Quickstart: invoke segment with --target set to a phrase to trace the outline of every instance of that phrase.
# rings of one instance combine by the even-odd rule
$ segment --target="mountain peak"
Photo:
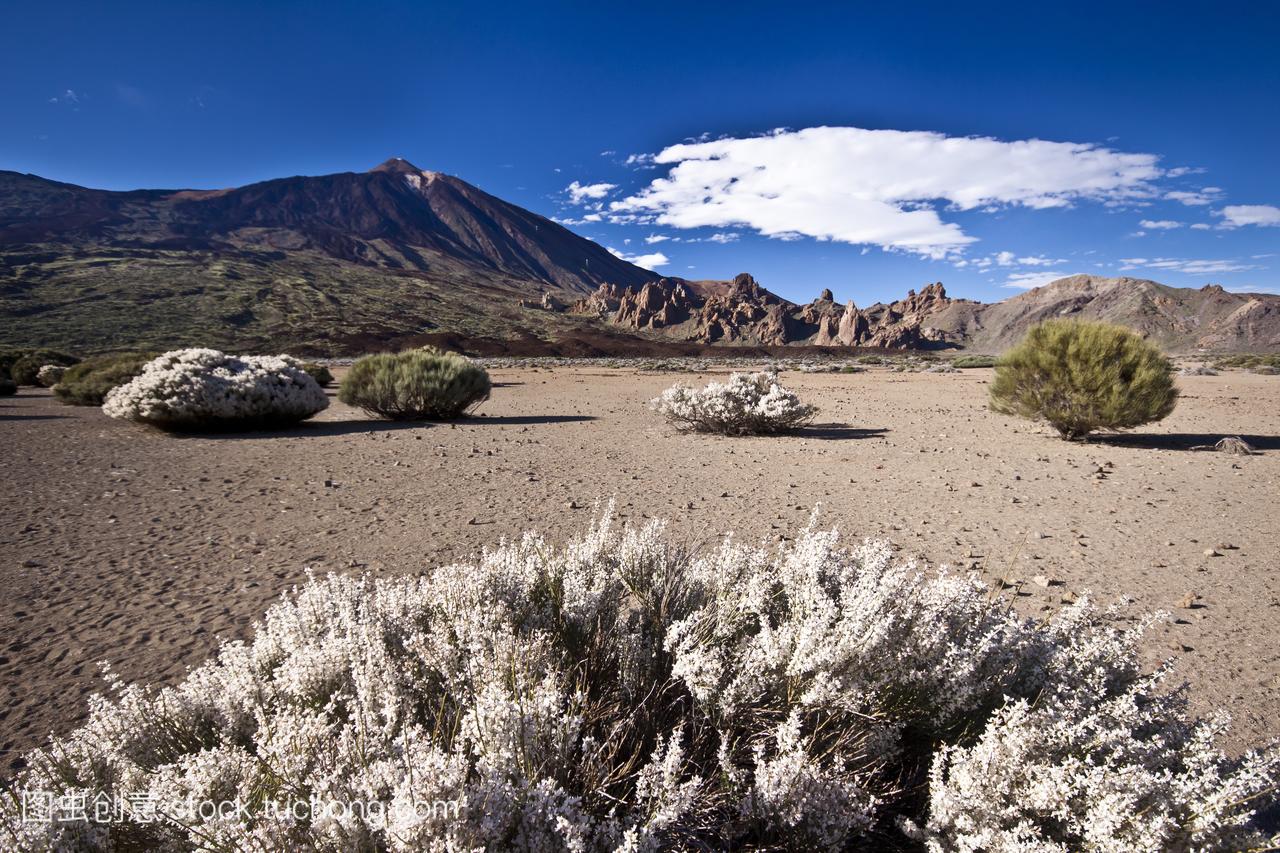
[[[375,173],[408,174],[420,174],[424,171],[403,158],[398,157],[394,157],[387,160],[378,166],[369,171]]]

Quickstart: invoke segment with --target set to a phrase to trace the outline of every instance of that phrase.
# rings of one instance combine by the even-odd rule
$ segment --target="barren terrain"
[[[51,731],[66,732],[84,718],[87,695],[103,686],[97,662],[106,660],[124,679],[172,682],[214,650],[219,637],[245,637],[265,607],[307,572],[420,572],[531,528],[561,540],[587,524],[595,505],[615,498],[618,512],[631,522],[661,516],[689,543],[711,544],[729,530],[748,540],[770,542],[793,533],[821,503],[821,524],[838,526],[851,537],[886,537],[908,554],[1012,580],[1019,605],[1033,615],[1087,589],[1106,602],[1131,594],[1135,613],[1167,609],[1173,617],[1149,635],[1152,658],[1174,657],[1201,710],[1227,708],[1235,719],[1233,746],[1255,743],[1280,730],[1280,557],[1280,378],[1240,373],[1179,378],[1184,398],[1168,420],[1125,437],[1086,444],[1067,444],[1040,427],[990,413],[984,406],[988,369],[951,374],[784,374],[784,382],[823,409],[815,426],[795,436],[733,439],[677,434],[644,406],[672,381],[702,382],[708,375],[648,374],[628,369],[524,368],[493,371],[497,386],[479,418],[455,424],[399,424],[374,421],[336,402],[315,421],[287,432],[179,437],[108,419],[99,410],[61,406],[44,390],[0,400],[0,438],[5,449],[0,522],[0,688],[0,746],[6,775]],[[1190,449],[1241,434],[1261,452],[1247,457]]]

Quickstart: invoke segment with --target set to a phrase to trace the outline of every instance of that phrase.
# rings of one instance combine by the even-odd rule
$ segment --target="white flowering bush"
[[[67,370],[67,366],[56,364],[47,364],[40,367],[36,375],[36,381],[38,385],[48,388],[53,386],[58,383]]]
[[[1247,823],[1277,779],[1277,750],[1230,760],[1212,746],[1221,724],[1190,719],[1182,693],[1165,691],[1136,662],[1142,623],[1128,627],[1082,599],[1044,623],[1021,618],[979,581],[896,561],[883,543],[843,548],[836,534],[809,528],[771,552],[727,541],[709,553],[688,555],[670,542],[661,523],[621,529],[607,511],[583,536],[559,550],[533,534],[483,553],[474,564],[443,567],[421,577],[317,577],[269,610],[251,642],[230,642],[177,686],[159,689],[115,684],[109,697],[94,697],[87,725],[35,753],[0,803],[0,839],[11,849],[211,849],[631,851],[666,849],[926,849],[937,851],[1218,850],[1263,842]],[[117,820],[22,821],[19,804],[32,792],[124,803]],[[199,805],[236,803],[220,815]]]
[[[111,417],[144,422],[168,428],[207,428],[281,425],[300,421],[328,407],[328,398],[314,379],[304,370],[301,362],[288,356],[234,356],[210,349],[194,348],[169,352],[147,363],[138,376],[108,392],[102,410]]]
[[[802,403],[796,394],[780,385],[776,372],[764,371],[753,373],[732,373],[727,382],[713,381],[699,390],[679,383],[668,389],[659,397],[651,401],[650,406],[682,430],[738,435],[778,433],[797,428],[811,421],[817,412],[816,407]]]

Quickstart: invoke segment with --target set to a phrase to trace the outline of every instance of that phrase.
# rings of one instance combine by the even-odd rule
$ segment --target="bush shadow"
[[[1224,438],[1235,437],[1242,439],[1256,451],[1280,450],[1280,436],[1273,436],[1221,433],[1140,433],[1134,434],[1116,433],[1114,434],[1098,434],[1088,437],[1087,443],[1139,449],[1176,450],[1180,451],[1212,450],[1215,443]]]
[[[70,416],[63,415],[30,414],[0,413],[0,421],[35,421],[61,419],[66,419]]]
[[[253,429],[237,428],[215,429],[165,429],[156,427],[160,432],[180,438],[189,438],[231,440],[248,440],[278,438],[304,438],[338,436],[362,433],[394,431],[435,426],[439,422],[416,421],[361,420],[341,421],[305,421],[297,424]]]
[[[597,419],[590,416],[509,416],[481,417],[477,416],[450,420],[386,420],[378,419],[331,421],[304,421],[297,424],[249,430],[245,429],[203,430],[163,430],[177,437],[192,438],[246,440],[278,438],[302,438],[327,437],[366,433],[421,429],[454,425],[529,425],[589,421]]]
[[[528,425],[584,422],[597,420],[595,416],[581,415],[575,415],[557,416],[553,415],[541,416],[534,416],[480,416],[452,421],[445,421],[441,423],[489,424],[506,425]]]
[[[879,437],[885,435],[889,430],[885,428],[859,428],[837,423],[814,424],[787,434],[794,437],[807,438],[814,438],[824,440],[853,440]]]

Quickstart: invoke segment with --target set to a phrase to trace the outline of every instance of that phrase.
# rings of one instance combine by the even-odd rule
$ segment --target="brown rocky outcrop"
[[[661,332],[666,336],[702,343],[731,343],[777,345],[804,343],[822,346],[863,346],[897,348],[929,348],[948,344],[948,335],[929,326],[929,317],[953,304],[940,283],[927,286],[918,294],[911,290],[905,300],[858,309],[852,301],[842,305],[835,303],[832,292],[825,288],[815,301],[800,307],[766,290],[750,275],[744,273],[727,282],[692,282],[664,277],[637,288],[602,285],[595,292],[570,306],[571,313],[598,317],[627,328]]]

